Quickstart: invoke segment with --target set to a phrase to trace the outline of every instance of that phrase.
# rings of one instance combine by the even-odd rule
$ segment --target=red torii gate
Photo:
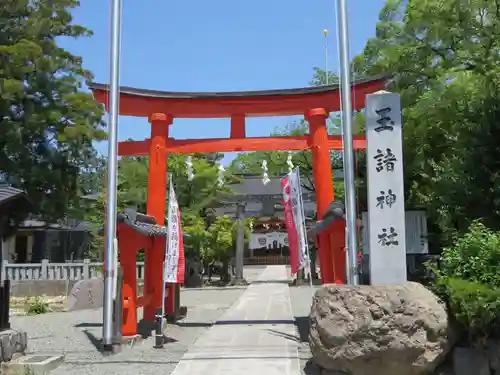
[[[343,149],[341,136],[327,134],[326,121],[329,114],[340,110],[340,93],[337,85],[294,89],[216,93],[186,93],[157,91],[125,87],[120,88],[119,115],[149,118],[151,125],[151,138],[141,141],[118,142],[118,155],[149,155],[147,214],[156,218],[158,224],[164,225],[166,193],[167,159],[168,153],[224,152],[270,150],[296,150],[311,149],[318,217],[322,217],[334,198],[329,149]],[[286,136],[246,137],[245,117],[286,116],[303,114],[309,125],[309,134],[304,136]],[[175,118],[231,118],[230,138],[177,140],[169,137],[169,127]],[[318,241],[322,283],[344,283],[345,271],[345,238],[343,230],[333,241],[327,234],[319,234]],[[144,312],[144,319],[154,320],[155,309],[162,306],[162,278],[165,243],[162,248],[146,248],[144,294],[153,295],[153,301]],[[353,82],[353,111],[364,108],[366,95],[382,89],[386,83],[379,77]],[[93,83],[88,86],[93,92],[95,98],[109,109],[109,85]],[[354,149],[366,149],[366,137],[356,136],[354,140]],[[173,299],[169,298],[167,312],[173,312]],[[174,295],[173,290],[169,289],[169,297]]]

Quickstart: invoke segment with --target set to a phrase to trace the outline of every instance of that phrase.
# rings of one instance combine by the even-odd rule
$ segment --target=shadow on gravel
[[[304,374],[307,375],[321,375],[322,373],[321,368],[320,368],[315,364],[313,359],[309,359],[306,364],[304,368]]]
[[[309,326],[309,320],[307,316],[305,317],[296,317],[294,324],[296,325],[299,335],[293,335],[282,332],[277,330],[269,329],[268,331],[272,333],[290,340],[296,342],[308,342]]]
[[[267,331],[277,336],[279,336],[294,342],[299,342],[299,339],[294,335],[279,331],[271,329],[268,329]]]
[[[73,326],[76,328],[98,328],[102,327],[102,323],[80,323]]]
[[[172,324],[179,327],[192,328],[197,328],[210,327],[214,324],[213,323],[195,322],[176,322]]]
[[[95,348],[96,350],[102,354],[104,353],[101,339],[99,339],[92,334],[92,333],[87,330],[83,330],[83,332],[86,336],[87,338]]]
[[[303,342],[308,342],[309,330],[309,317],[307,316],[303,316],[299,317],[295,317],[295,323],[297,327],[299,333],[300,341]]]

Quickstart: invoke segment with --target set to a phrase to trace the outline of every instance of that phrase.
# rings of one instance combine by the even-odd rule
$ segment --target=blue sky
[[[290,88],[307,86],[312,77],[313,66],[325,66],[323,29],[329,29],[329,70],[338,71],[335,0],[213,0],[209,1],[199,0],[123,0],[122,51],[120,81],[122,85],[150,89],[177,91],[227,91]],[[94,30],[94,36],[87,39],[65,39],[61,43],[72,52],[83,57],[84,65],[94,73],[96,82],[109,83],[110,0],[82,0],[82,5],[74,13],[75,22]],[[385,0],[349,0],[349,25],[351,56],[361,52],[367,39],[374,35],[378,14]],[[225,137],[229,136],[229,119],[179,119],[174,121],[170,132],[173,137],[180,139]],[[120,116],[119,139],[133,138],[139,140],[149,137],[150,127],[146,119]],[[247,136],[264,136],[289,122],[289,117],[247,119]],[[105,154],[108,147],[104,142],[96,147]],[[226,163],[235,155],[226,155]]]

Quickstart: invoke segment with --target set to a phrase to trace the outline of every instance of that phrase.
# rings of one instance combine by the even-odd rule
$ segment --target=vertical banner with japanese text
[[[400,95],[383,91],[366,96],[366,121],[368,192],[368,225],[370,260],[370,276],[372,284],[395,284],[407,282],[405,210],[404,195],[401,110]]]
[[[185,262],[183,238],[180,217],[180,212],[172,182],[170,181],[168,208],[168,223],[167,242],[164,265],[164,283],[184,283],[185,269]]]
[[[299,268],[304,267],[308,261],[307,254],[307,241],[305,223],[304,212],[302,198],[302,190],[300,184],[300,177],[298,168],[288,175],[291,189],[291,198],[294,215],[295,224],[297,228],[299,248]]]
[[[300,268],[300,258],[299,251],[300,253],[299,234],[297,228],[293,205],[290,176],[286,176],[281,179],[282,197],[286,227],[287,231],[290,254],[290,258],[291,274],[293,275],[297,273]]]

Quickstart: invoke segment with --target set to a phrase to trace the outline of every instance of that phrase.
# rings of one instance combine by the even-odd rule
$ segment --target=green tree
[[[94,155],[93,141],[104,139],[105,134],[101,118],[103,110],[90,93],[82,91],[82,82],[93,77],[82,65],[82,58],[74,55],[57,45],[56,39],[63,37],[77,38],[91,36],[90,30],[73,23],[71,11],[79,5],[78,0],[13,0],[3,2],[0,14],[0,150],[0,172],[12,184],[27,191],[41,215],[50,219],[62,218],[70,207],[75,205],[79,194],[78,178],[82,169],[89,168],[88,161]]]
[[[209,223],[205,220],[207,208],[217,203],[217,196],[221,191],[228,192],[228,187],[218,187],[218,167],[216,163],[222,156],[217,154],[198,154],[192,155],[193,167],[195,175],[193,181],[188,181],[185,162],[188,155],[173,154],[168,157],[168,172],[171,174],[180,208],[183,222],[183,230],[191,235],[186,244],[187,251],[199,253],[204,258],[207,251],[204,239],[205,234],[202,225],[207,227]],[[126,157],[121,158],[118,163],[118,183],[117,194],[118,212],[128,207],[134,207],[140,212],[146,212],[148,177],[148,157]],[[93,183],[100,193],[98,199],[86,204],[83,208],[85,212],[85,218],[94,224],[93,240],[89,251],[95,259],[102,251],[103,241],[102,234],[98,232],[104,227],[105,217],[105,168],[103,169],[101,181]],[[168,206],[168,189],[165,204],[166,211]],[[232,182],[228,175],[227,181]]]
[[[229,267],[229,261],[233,255],[234,229],[234,220],[230,217],[225,215],[217,217],[209,227],[208,230],[208,254],[207,252],[208,259],[216,260],[221,262],[223,271],[221,277],[221,281],[225,282],[229,282],[229,275],[228,271]]]
[[[498,165],[500,154],[497,141],[500,135],[499,83],[500,79],[500,17],[498,0],[389,0],[381,12],[375,38],[369,40],[363,53],[353,63],[366,75],[391,73],[390,90],[401,93],[403,106],[405,182],[408,205],[426,208],[436,243],[450,244],[456,233],[464,233],[475,218],[483,218],[484,223],[495,230],[500,228],[500,199]]]
[[[488,339],[498,337],[500,324],[500,314],[498,313],[500,305],[500,278],[497,271],[500,258],[500,233],[489,229],[479,221],[474,221],[466,232],[460,236],[456,236],[451,246],[443,249],[438,270],[435,264],[429,266],[436,276],[431,285],[436,293],[447,302],[449,312],[453,317],[458,329],[459,337],[464,342],[460,344],[485,345]]]
[[[212,254],[210,253],[209,242],[210,239],[209,234],[206,228],[206,223],[204,218],[189,211],[182,213],[182,226],[183,232],[189,235],[184,242],[186,254],[186,257],[190,257],[190,255],[199,255],[201,260],[209,259]]]

